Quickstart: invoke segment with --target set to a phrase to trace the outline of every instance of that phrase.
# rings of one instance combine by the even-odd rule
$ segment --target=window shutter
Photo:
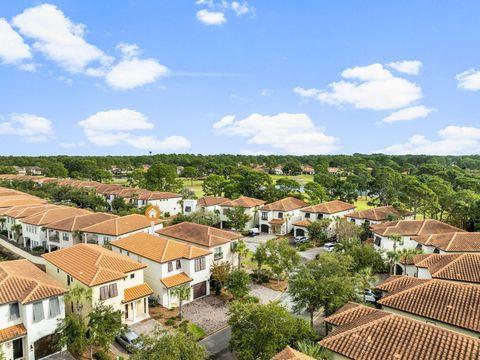
[[[40,302],[33,303],[33,320],[34,322],[38,322],[44,319],[44,313],[43,304],[40,300]]]
[[[58,316],[60,313],[60,308],[59,301],[58,297],[54,298],[49,299],[49,317],[52,318]]]

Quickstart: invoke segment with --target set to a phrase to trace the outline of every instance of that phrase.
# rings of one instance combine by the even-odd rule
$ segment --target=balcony
[[[51,236],[48,238],[49,242],[55,243],[59,243],[60,241],[59,236],[55,235],[53,236]]]
[[[215,262],[216,260],[220,260],[223,259],[223,254],[224,256],[223,252],[219,252],[221,253],[216,253],[215,252],[214,257]]]

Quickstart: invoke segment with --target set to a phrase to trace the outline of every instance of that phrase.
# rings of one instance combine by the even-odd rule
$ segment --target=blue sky
[[[149,150],[155,152],[278,154],[368,153],[381,151],[387,153],[480,154],[480,52],[478,30],[480,4],[476,1],[242,1],[127,1],[102,1],[0,1],[0,130],[3,155],[82,154],[147,154]]]

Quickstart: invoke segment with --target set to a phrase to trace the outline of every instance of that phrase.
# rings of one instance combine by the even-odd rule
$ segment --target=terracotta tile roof
[[[309,356],[294,349],[293,349],[289,346],[286,347],[286,348],[272,358],[270,359],[273,360],[315,360],[315,358]]]
[[[353,218],[370,220],[375,221],[383,221],[387,220],[391,216],[400,217],[411,216],[412,214],[411,212],[399,210],[396,209],[392,206],[384,206],[375,208],[367,209],[360,211],[355,211],[348,214],[347,217]]]
[[[402,275],[393,275],[388,278],[383,282],[375,287],[382,291],[390,292],[389,293],[394,291],[400,288],[403,288],[407,286],[413,286],[424,283],[424,282],[429,280],[423,279],[419,279],[415,277]]]
[[[156,262],[163,263],[183,258],[188,259],[193,259],[201,256],[205,256],[212,253],[196,246],[157,236],[144,233],[137,233],[112,242],[111,245],[136,254]]]
[[[100,184],[96,189],[96,191],[97,193],[105,195],[110,193],[111,191],[116,190],[123,187],[121,185],[113,184]]]
[[[429,220],[402,220],[387,222],[380,224],[372,225],[371,228],[374,233],[385,236],[392,235],[414,236],[458,232],[463,232],[463,230],[437,220],[427,219]]]
[[[94,225],[88,226],[81,229],[82,232],[100,234],[111,235],[116,236],[125,234],[147,228],[151,227],[151,222],[144,215],[136,214],[132,214],[121,217],[117,217],[98,223]],[[163,220],[157,220],[156,223],[157,224],[164,222]]]
[[[177,193],[166,192],[152,191],[154,192],[149,191],[148,192],[144,192],[138,195],[133,197],[133,198],[143,200],[155,200],[164,199],[179,198],[183,197],[181,195]]]
[[[45,225],[77,215],[90,214],[92,213],[86,210],[77,208],[63,206],[61,207],[52,208],[22,219],[22,223],[40,226]]]
[[[191,278],[183,272],[178,274],[160,279],[162,283],[166,288],[170,288],[189,282],[190,282],[194,279]]]
[[[480,284],[480,254],[475,254],[465,253],[463,254],[433,254],[428,258],[415,264],[418,267],[426,267],[433,278]]]
[[[265,211],[289,211],[306,207],[308,204],[301,200],[293,197],[287,197],[285,198],[269,204],[267,204],[261,207],[260,210]]]
[[[145,283],[132,287],[124,289],[124,297],[122,301],[122,303],[128,303],[135,300],[146,297],[154,293],[153,292],[153,291],[149,285]]]
[[[436,261],[435,257],[440,254],[418,254],[413,257],[413,264],[417,267],[427,268],[430,264]]]
[[[480,252],[480,233],[474,232],[460,232],[453,232],[441,234],[434,234],[427,236],[412,237],[412,239],[426,246],[432,246],[446,252]]]
[[[40,204],[36,205],[25,205],[15,206],[8,208],[1,209],[4,211],[0,211],[0,215],[7,216],[18,219],[18,218],[22,218],[30,216],[39,213],[48,209],[58,208],[58,205],[46,204]]]
[[[47,224],[45,227],[49,229],[59,230],[71,232],[77,231],[86,227],[111,219],[118,217],[118,216],[112,214],[104,213],[98,212],[100,213],[93,213],[78,215]]]
[[[384,306],[420,316],[477,332],[480,332],[480,287],[472,285],[466,285],[440,280],[428,280],[423,283],[398,289],[394,292],[388,294],[377,302]]]
[[[333,314],[325,319],[325,323],[326,322],[335,326],[341,326],[350,323],[358,318],[363,317],[372,313],[380,311],[377,309],[363,305],[358,304],[353,302],[349,302],[342,307]]]
[[[211,196],[206,196],[197,200],[197,206],[204,207],[208,207],[218,205],[230,200],[228,198]]]
[[[24,304],[50,297],[61,295],[69,291],[64,287],[32,263],[27,260],[13,260],[9,261],[0,262],[0,304],[14,302],[18,302]]]
[[[388,359],[409,360],[437,360],[456,359],[471,360],[480,358],[480,340],[432,325],[382,311],[359,318],[352,322],[338,328],[320,342],[321,345],[334,352],[351,359],[358,360],[384,360]]]
[[[285,219],[273,219],[269,221],[270,224],[277,225],[281,225],[285,223]]]
[[[209,247],[224,244],[232,241],[241,238],[241,234],[212,227],[188,222],[184,222],[156,231],[158,234],[185,241],[204,246]]]
[[[338,200],[334,200],[306,207],[300,211],[304,212],[321,213],[328,214],[332,214],[349,210],[354,209],[355,205],[345,202]]]
[[[48,202],[46,200],[32,197],[25,196],[21,196],[21,197],[14,198],[10,198],[6,199],[7,197],[0,198],[0,208],[8,208],[13,206],[24,205],[44,204]]]
[[[12,326],[6,328],[0,329],[0,344],[7,341],[24,336],[27,334],[27,330],[23,324],[20,324]]]
[[[221,204],[221,206],[232,207],[237,207],[250,208],[262,205],[264,205],[266,201],[258,199],[244,196],[242,196],[237,199],[233,200],[228,200],[225,202]]]
[[[302,227],[307,227],[312,223],[311,221],[307,219],[304,219],[293,223],[292,225]]]
[[[100,246],[92,244],[78,244],[71,247],[55,251],[47,254],[43,254],[42,257],[55,266],[61,269],[68,274],[79,281],[88,286],[94,286],[124,278],[130,272],[145,268],[146,266],[129,258],[126,256],[115,253]]]

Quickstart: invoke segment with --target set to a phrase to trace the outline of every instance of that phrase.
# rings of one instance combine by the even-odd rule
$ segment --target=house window
[[[261,215],[261,220],[265,220],[264,221],[268,220],[268,213],[266,212],[262,212]]]
[[[44,310],[42,301],[37,302],[33,303],[33,322],[38,322],[44,319],[45,318],[44,314]]]
[[[374,240],[374,244],[379,247],[381,247],[381,237],[377,236],[375,236]]]
[[[67,276],[67,285],[70,286],[72,282],[72,278],[68,275]]]
[[[18,319],[20,316],[19,309],[19,305],[17,301],[16,303],[9,304],[9,320],[12,321]]]
[[[69,239],[69,237],[67,233],[62,233],[62,240],[64,241],[68,241]]]
[[[105,300],[114,297],[118,296],[118,293],[117,284],[112,284],[110,285],[101,287],[100,290],[100,300]]]
[[[321,219],[325,216],[324,215],[320,213],[317,215],[317,219]]]
[[[170,262],[168,264],[168,272],[172,272],[173,270],[173,264],[174,263]]]
[[[200,257],[202,258],[195,259],[195,272],[201,271],[205,269],[206,268],[205,257]]]
[[[370,220],[366,220],[365,219],[364,224],[370,225]]]
[[[227,215],[228,213],[228,209],[224,208],[222,211],[223,215]]]
[[[134,279],[135,278],[135,274],[130,274],[130,279]]]
[[[191,206],[186,206],[185,208],[185,212],[191,212],[192,209]]]
[[[181,269],[181,260],[176,260],[176,267],[177,271],[179,269]]]
[[[56,298],[50,298],[49,301],[49,318],[53,318],[59,315],[60,315],[60,306],[58,297],[54,297]]]
[[[308,219],[310,218],[310,213],[306,212],[304,216],[307,220]]]
[[[214,249],[214,260],[219,260],[223,258],[223,254],[222,247],[217,247],[215,248]]]
[[[283,213],[281,212],[278,213],[278,218],[281,219],[283,219]]]
[[[355,223],[356,222],[355,219],[351,219],[350,222]]]

